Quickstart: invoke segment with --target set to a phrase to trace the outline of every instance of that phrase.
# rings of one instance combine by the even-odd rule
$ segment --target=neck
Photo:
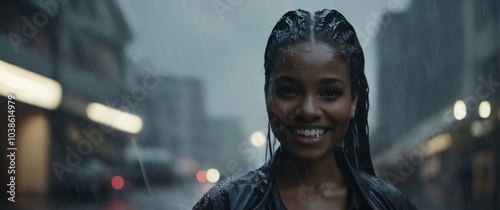
[[[333,152],[319,159],[309,160],[298,159],[288,152],[285,148],[281,148],[282,150],[276,158],[279,158],[279,163],[277,167],[276,176],[279,185],[307,190],[311,190],[323,188],[326,185],[336,187],[345,187],[345,183],[341,172],[337,164],[335,156]]]

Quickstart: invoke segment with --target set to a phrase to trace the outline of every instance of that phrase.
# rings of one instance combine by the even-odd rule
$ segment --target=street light
[[[93,102],[88,105],[86,109],[87,115],[91,120],[104,124],[129,133],[136,134],[142,129],[143,124],[142,119],[138,116],[125,112],[106,106],[102,104]]]
[[[490,116],[491,112],[491,106],[489,102],[487,101],[482,101],[479,106],[479,113],[480,117],[484,118],[488,118]]]
[[[0,60],[0,95],[7,97],[8,95],[13,94],[16,100],[39,107],[51,110],[55,110],[60,105],[62,98],[62,87],[56,80],[51,79],[14,65]]]
[[[466,117],[467,113],[467,108],[465,102],[461,100],[457,100],[454,106],[453,112],[454,114],[455,119],[460,120],[464,119]]]
[[[252,145],[254,145],[256,147],[260,147],[264,145],[266,140],[266,138],[263,132],[259,131],[257,131],[253,133],[250,138],[251,140]]]
[[[206,173],[206,177],[207,181],[209,181],[211,183],[215,183],[219,180],[220,176],[220,174],[218,170],[213,168],[209,169],[208,169]]]

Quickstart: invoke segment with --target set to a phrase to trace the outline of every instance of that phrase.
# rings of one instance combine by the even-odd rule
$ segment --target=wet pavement
[[[17,198],[16,205],[0,209],[5,209],[22,210],[26,209],[53,210],[85,210],[89,209],[112,210],[129,210],[142,209],[161,210],[159,209],[184,210],[191,209],[203,194],[212,185],[203,185],[195,183],[189,183],[185,184],[177,184],[165,186],[160,186],[152,187],[150,190],[145,187],[138,188],[127,192],[113,192],[105,196],[108,198],[102,199],[76,198],[69,199],[67,198],[57,198],[48,199],[37,197],[29,197]]]

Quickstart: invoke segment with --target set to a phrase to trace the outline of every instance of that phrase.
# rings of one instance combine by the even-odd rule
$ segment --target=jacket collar
[[[365,180],[367,175],[365,172],[353,168],[345,151],[337,147],[335,151],[336,160],[339,166],[340,170],[346,175],[348,180],[353,184],[355,188],[359,189],[363,197],[373,209],[377,209],[377,205],[370,200],[368,194],[369,191],[372,186],[369,183],[369,181]],[[273,188],[275,184],[274,174],[273,169],[277,166],[279,159],[278,157],[281,149],[283,149],[280,146],[276,151],[272,158],[263,165],[259,170],[265,173],[264,184],[260,187],[266,192],[261,200],[254,209],[264,209],[269,203],[271,199],[271,193]]]

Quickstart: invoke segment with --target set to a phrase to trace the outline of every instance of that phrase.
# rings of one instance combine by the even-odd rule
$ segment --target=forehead
[[[344,77],[346,80],[350,78],[349,69],[347,63],[341,58],[336,50],[328,45],[323,43],[300,43],[292,46],[284,51],[283,59],[276,69],[271,75],[275,77],[282,74],[295,74],[300,73],[300,75],[311,75],[323,76],[332,75],[336,77]],[[298,76],[303,77],[305,76]]]

